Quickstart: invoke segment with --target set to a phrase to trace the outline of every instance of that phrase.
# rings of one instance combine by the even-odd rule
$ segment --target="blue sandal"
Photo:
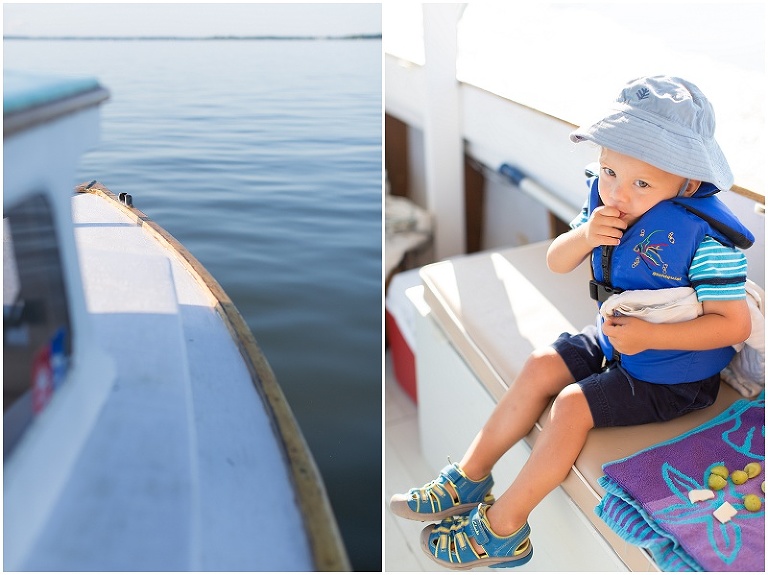
[[[431,520],[439,520],[456,515],[466,513],[481,503],[492,503],[495,499],[490,491],[494,483],[491,473],[479,481],[470,480],[456,463],[451,463],[440,472],[438,478],[420,488],[411,489],[407,494],[395,494],[390,501],[390,509],[397,515],[404,518],[424,521]],[[455,499],[446,487],[447,483],[451,485],[458,496]]]
[[[466,515],[445,519],[439,524],[427,526],[421,533],[421,549],[432,559],[444,567],[459,570],[464,570],[480,567],[503,568],[517,567],[529,562],[533,555],[533,547],[530,540],[530,528],[528,522],[511,536],[501,537],[493,532],[486,517],[487,505],[481,504],[474,510]],[[471,536],[482,546],[484,553],[478,554],[468,540]]]

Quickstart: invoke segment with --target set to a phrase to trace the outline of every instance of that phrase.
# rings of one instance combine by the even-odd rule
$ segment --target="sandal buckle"
[[[484,545],[490,541],[488,534],[485,529],[479,516],[476,515],[471,522],[472,529],[474,538],[480,545]]]

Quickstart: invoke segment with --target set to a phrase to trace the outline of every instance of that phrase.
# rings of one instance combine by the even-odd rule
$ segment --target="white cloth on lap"
[[[651,323],[675,323],[692,320],[703,314],[703,306],[698,300],[694,289],[689,287],[679,287],[654,290],[630,290],[610,296],[599,310],[604,318],[620,315],[640,318]],[[737,352],[731,362],[721,373],[723,380],[745,397],[755,397],[765,388],[765,328],[764,291],[751,280],[747,280],[746,285],[747,300],[752,322],[751,334],[745,342],[734,346]]]

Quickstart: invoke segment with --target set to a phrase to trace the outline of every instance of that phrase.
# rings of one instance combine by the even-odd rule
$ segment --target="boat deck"
[[[246,339],[233,337],[235,327],[223,320],[236,312],[219,288],[170,236],[161,243],[158,229],[140,212],[126,210],[104,190],[72,197],[74,228],[89,322],[103,359],[103,369],[90,378],[72,375],[14,453],[5,475],[5,519],[14,518],[14,529],[5,533],[5,567],[11,570],[126,571],[346,570],[346,561],[333,545],[324,544],[322,556],[312,554],[319,532],[337,542],[331,518],[301,504],[308,499],[327,506],[310,460],[304,460],[301,472],[316,488],[304,491],[305,485],[292,477],[291,457],[300,456],[301,437],[290,438],[278,424],[274,387],[265,386],[271,372],[250,372],[261,356],[242,354]]]
[[[385,537],[384,570],[416,572],[433,571],[445,571],[422,553],[419,546],[419,535],[425,524],[399,518],[391,513],[387,508],[389,500],[394,493],[413,486],[422,485],[432,477],[433,472],[421,455],[416,405],[397,383],[394,375],[391,355],[387,350],[385,366],[385,499]]]

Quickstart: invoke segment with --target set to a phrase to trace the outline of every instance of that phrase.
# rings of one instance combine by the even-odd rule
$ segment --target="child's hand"
[[[625,229],[627,228],[627,223],[621,219],[622,212],[613,207],[603,206],[599,206],[591,214],[589,220],[586,224],[586,232],[585,236],[588,243],[593,248],[604,245],[618,245]]]
[[[653,325],[637,318],[622,316],[607,318],[602,327],[604,333],[608,338],[615,350],[624,355],[633,355],[651,348],[648,344],[651,340],[647,328]]]

